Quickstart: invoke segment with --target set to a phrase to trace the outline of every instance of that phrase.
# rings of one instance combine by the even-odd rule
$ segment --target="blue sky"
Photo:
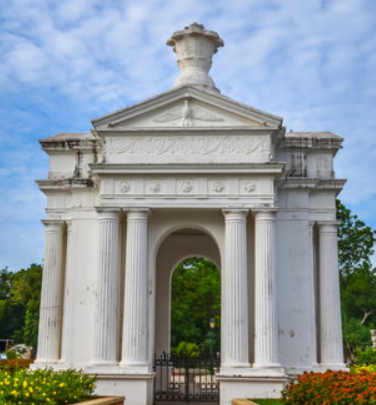
[[[215,0],[144,1],[126,0],[105,1],[101,0],[8,0],[0,5],[0,174],[0,268],[7,266],[13,271],[43,261],[44,230],[40,220],[44,217],[45,197],[38,189],[33,180],[47,178],[48,160],[36,140],[61,132],[87,132],[91,127],[91,119],[170,89],[178,73],[175,54],[165,44],[172,33],[195,21],[219,33],[226,43],[215,56],[211,74],[217,86],[224,95],[284,118],[284,126],[295,131],[331,131],[345,138],[344,147],[336,157],[336,177],[349,179],[340,199],[368,224],[376,227],[376,0]]]

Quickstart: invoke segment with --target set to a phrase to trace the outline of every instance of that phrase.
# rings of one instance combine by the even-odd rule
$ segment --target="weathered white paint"
[[[47,196],[46,245],[37,367],[80,368],[99,375],[98,394],[123,394],[132,405],[152,404],[153,368],[154,352],[169,351],[171,275],[177,264],[188,257],[207,257],[218,265],[222,273],[222,366],[219,375],[222,405],[228,404],[232,397],[278,396],[288,377],[303,371],[343,367],[337,259],[335,199],[345,182],[334,177],[333,160],[343,139],[329,132],[285,132],[280,118],[234,101],[219,94],[208,74],[213,52],[221,45],[219,37],[198,26],[191,26],[170,39],[178,54],[181,76],[172,90],[145,101],[93,120],[93,130],[86,134],[59,134],[40,141],[50,159],[48,179],[37,182]],[[192,69],[189,52],[197,45],[204,59]],[[184,50],[184,40],[190,42]]]

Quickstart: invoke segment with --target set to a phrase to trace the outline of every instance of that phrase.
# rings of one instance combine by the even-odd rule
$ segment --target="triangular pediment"
[[[281,126],[282,119],[249,106],[237,102],[225,96],[200,90],[191,86],[184,86],[159,95],[134,105],[99,118],[92,121],[94,126],[98,130],[112,129],[117,130],[123,129],[127,130],[141,128],[185,128],[189,127],[206,128],[236,127],[269,128],[273,129]]]

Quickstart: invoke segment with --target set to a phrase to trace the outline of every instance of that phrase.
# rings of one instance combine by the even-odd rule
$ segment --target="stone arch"
[[[173,231],[168,233],[159,247],[156,258],[156,306],[155,353],[169,352],[170,348],[171,312],[171,282],[174,269],[184,260],[191,257],[201,257],[206,258],[213,262],[219,269],[221,264],[220,254],[220,250],[216,242],[212,236],[197,227],[193,228],[179,227],[181,228],[173,228]]]

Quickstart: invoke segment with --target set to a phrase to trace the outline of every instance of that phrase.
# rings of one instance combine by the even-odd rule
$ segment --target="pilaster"
[[[309,229],[308,233],[309,235],[309,239],[308,243],[309,249],[309,278],[307,281],[308,285],[310,288],[310,294],[308,298],[311,303],[310,307],[312,308],[311,320],[311,324],[312,332],[311,330],[312,342],[311,346],[312,366],[317,368],[317,350],[318,346],[317,341],[317,269],[316,260],[315,237],[315,221],[309,221],[308,225]]]
[[[338,259],[337,227],[341,223],[338,221],[325,221],[318,222],[319,236],[319,256],[318,260],[319,268],[319,297],[320,319],[320,367],[329,368],[344,368],[343,357],[342,328],[341,316]]]

